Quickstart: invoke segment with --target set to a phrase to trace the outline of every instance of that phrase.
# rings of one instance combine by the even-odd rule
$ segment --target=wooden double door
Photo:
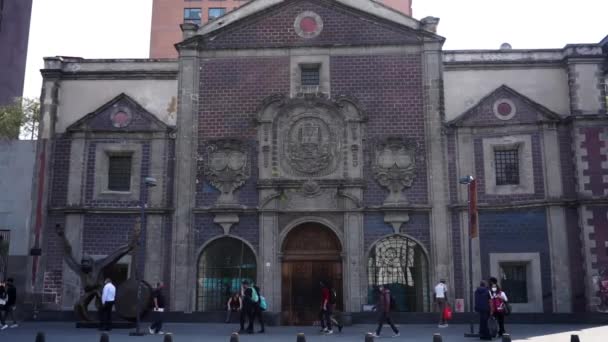
[[[282,321],[287,324],[296,325],[309,325],[317,321],[321,305],[321,291],[320,282],[328,283],[337,292],[337,310],[342,310],[343,305],[342,298],[342,290],[343,286],[341,246],[338,239],[330,229],[318,224],[305,224],[295,228],[289,235],[283,247],[282,280]]]

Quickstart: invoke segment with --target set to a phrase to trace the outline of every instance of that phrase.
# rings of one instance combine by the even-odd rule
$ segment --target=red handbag
[[[452,310],[450,306],[448,305],[447,304],[443,311],[443,317],[445,321],[448,321],[452,319]]]

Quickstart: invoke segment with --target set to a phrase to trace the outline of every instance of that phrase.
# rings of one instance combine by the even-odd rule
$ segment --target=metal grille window
[[[108,190],[113,191],[129,191],[131,183],[131,178],[132,156],[109,156],[108,181]]]
[[[516,185],[520,183],[519,174],[519,148],[514,148],[512,149],[498,149],[494,151],[496,176],[496,185]]]
[[[201,24],[201,9],[199,8],[185,8],[184,11],[184,23],[191,23],[199,25]]]
[[[501,271],[501,285],[511,303],[528,303],[527,284],[527,264],[505,263],[500,265]]]
[[[301,65],[301,86],[320,86],[320,65]]]
[[[371,252],[368,261],[368,304],[376,304],[378,296],[378,285],[387,285],[395,299],[395,311],[420,312],[425,311],[428,307],[428,268],[426,258],[422,249],[416,242],[405,237],[396,235],[384,239],[376,243]]]
[[[207,246],[202,253],[199,259],[198,266],[197,289],[197,311],[224,311],[227,302],[231,294],[240,291],[242,281],[247,280],[252,283],[256,280],[256,263],[254,254],[248,246],[243,242],[233,238],[225,237],[214,241]]]

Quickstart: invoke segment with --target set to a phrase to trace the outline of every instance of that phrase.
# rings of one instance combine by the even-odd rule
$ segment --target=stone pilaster
[[[442,42],[425,42],[422,55],[423,71],[423,81],[426,128],[426,135],[427,167],[429,171],[428,180],[429,201],[432,206],[430,222],[431,238],[431,257],[430,264],[435,266],[431,270],[431,283],[435,283],[441,278],[447,278],[449,283],[453,285],[453,278],[451,250],[451,235],[450,222],[448,218],[448,203],[449,199],[446,179],[448,174],[445,156],[445,140],[443,132],[444,115],[443,110],[443,89],[442,68],[443,64],[441,47]]]
[[[260,246],[258,261],[258,282],[260,282],[266,296],[269,307],[267,311],[274,312],[281,312],[281,275],[282,269],[281,262],[278,257],[280,250],[278,218],[276,213],[267,212],[259,215],[259,230],[260,238],[259,242]]]
[[[602,48],[596,45],[568,45],[564,50],[564,54],[567,65],[568,77],[570,92],[571,114],[594,114],[607,113],[605,96],[603,67],[604,59]]]
[[[198,113],[199,83],[200,75],[198,54],[195,47],[181,47],[179,60],[178,103],[177,125],[179,129],[177,133],[176,146],[175,185],[175,208],[173,224],[171,267],[171,309],[175,311],[192,312],[194,303],[195,279],[196,263],[193,248],[193,215],[192,210],[195,206],[195,198],[197,185],[196,178],[196,169],[198,138]],[[186,39],[189,31],[184,33]]]

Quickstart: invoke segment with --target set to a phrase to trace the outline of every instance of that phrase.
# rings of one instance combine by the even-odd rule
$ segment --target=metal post
[[[476,183],[476,179],[472,176],[469,175],[459,180],[459,184],[466,184],[468,188],[468,209],[467,211],[469,219],[468,240],[468,256],[469,260],[468,264],[469,268],[468,274],[469,278],[467,291],[470,297],[469,304],[470,308],[469,309],[471,315],[471,319],[469,327],[470,328],[469,333],[464,334],[465,337],[479,337],[478,333],[474,331],[474,293],[473,278],[472,241],[474,237],[473,234],[477,235],[477,217],[476,212],[477,208]]]

